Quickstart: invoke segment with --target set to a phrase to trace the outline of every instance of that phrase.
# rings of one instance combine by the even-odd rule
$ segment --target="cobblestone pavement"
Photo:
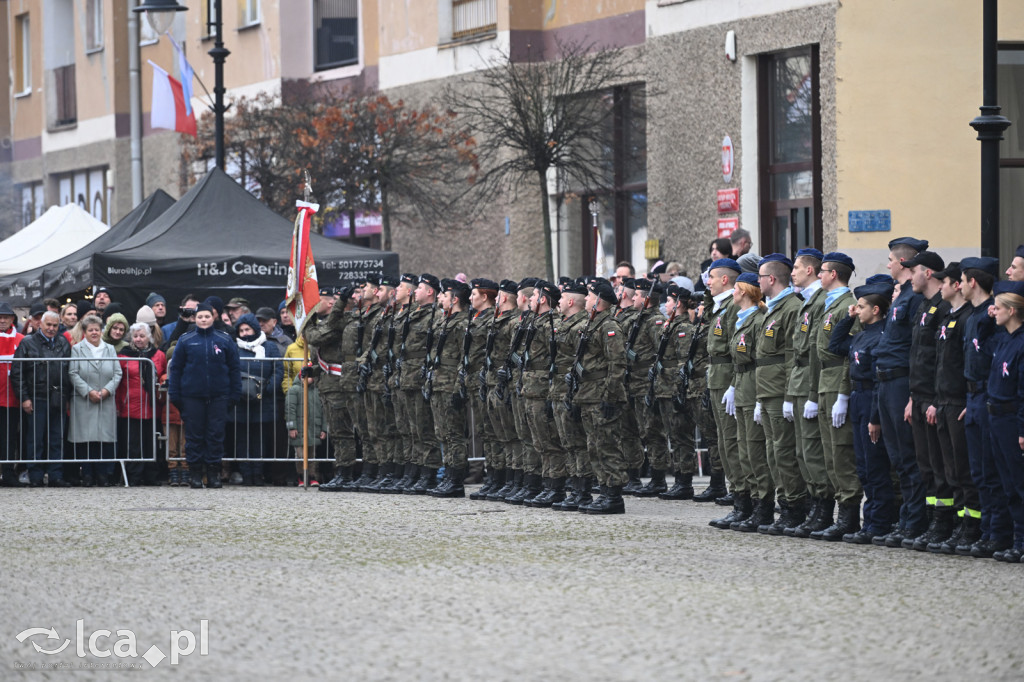
[[[907,551],[742,534],[709,528],[706,521],[726,511],[714,505],[627,499],[627,515],[605,518],[477,502],[391,495],[331,494],[296,489],[231,487],[218,491],[166,487],[141,489],[0,490],[3,530],[0,671],[3,679],[139,679],[172,675],[177,679],[500,680],[830,680],[1020,680],[1024,674],[1021,643],[1024,566]],[[151,666],[142,659],[96,658],[74,634],[80,618],[85,640],[97,629],[133,631],[140,656],[152,645],[168,656],[171,630],[200,632],[201,620],[208,620],[208,651]],[[111,663],[141,666],[137,672],[77,668]],[[26,629],[54,627],[59,636],[29,635],[21,643],[15,637]],[[33,650],[58,648],[66,638],[72,643],[52,657]],[[99,649],[110,648],[120,635],[96,640]],[[70,665],[75,671],[37,669],[43,665]]]

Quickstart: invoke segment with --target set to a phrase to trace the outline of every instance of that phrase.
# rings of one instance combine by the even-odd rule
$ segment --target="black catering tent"
[[[93,262],[94,254],[122,243],[145,227],[174,204],[174,199],[162,190],[157,190],[144,200],[110,229],[80,249],[44,266],[20,273],[0,277],[0,298],[13,306],[26,307],[44,298],[59,298],[84,291],[92,286]]]
[[[276,306],[284,297],[290,256],[293,223],[274,213],[221,170],[214,168],[167,211],[132,238],[94,257],[94,284],[109,288],[113,300],[122,302],[128,311],[135,310],[152,290],[165,296],[171,311],[185,294],[193,293],[199,296],[218,295],[225,301],[237,296],[245,297],[254,305]],[[398,254],[353,246],[314,234],[310,238],[321,286],[335,287],[361,280],[371,273],[398,275]]]

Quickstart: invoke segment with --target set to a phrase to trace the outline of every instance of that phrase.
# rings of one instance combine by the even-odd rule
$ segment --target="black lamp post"
[[[1002,134],[1012,123],[999,113],[1000,109],[997,103],[997,71],[998,39],[997,0],[984,0],[983,13],[983,104],[980,108],[981,114],[969,123],[977,132],[977,138],[981,143],[981,256],[999,258],[999,218],[1000,214],[999,143],[1003,138]]]
[[[224,80],[223,73],[224,63],[230,52],[224,46],[222,36],[222,0],[214,0],[214,10],[212,19],[208,21],[208,27],[212,28],[215,39],[214,46],[208,53],[213,59],[215,67],[214,102],[213,110],[215,115],[215,161],[218,168],[225,169],[224,135],[224,114],[227,109],[224,104]],[[141,4],[132,10],[136,12],[145,12],[152,28],[159,34],[166,32],[173,21],[174,12],[187,11],[187,7],[179,4],[174,0],[144,0]]]

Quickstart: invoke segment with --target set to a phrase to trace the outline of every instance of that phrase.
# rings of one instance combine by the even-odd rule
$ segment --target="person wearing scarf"
[[[159,485],[162,470],[167,463],[155,461],[153,450],[156,412],[153,399],[156,394],[157,377],[162,376],[166,369],[165,354],[154,346],[150,325],[144,321],[132,325],[129,330],[130,342],[121,349],[117,356],[136,360],[122,359],[121,364],[124,379],[119,386],[115,397],[118,419],[118,442],[121,449],[119,455],[131,461],[125,465],[130,484]]]
[[[268,341],[253,313],[245,313],[239,317],[235,324],[236,342],[238,348],[243,388],[242,396],[233,410],[229,411],[228,420],[231,425],[228,430],[228,440],[233,446],[235,457],[241,460],[255,460],[274,456],[272,444],[274,425],[284,417],[277,409],[276,393],[283,378],[283,364],[278,346]],[[239,468],[244,485],[264,485],[264,464],[251,461],[240,461]],[[259,397],[247,397],[244,386],[259,384]]]
[[[119,352],[130,342],[126,339],[129,326],[127,319],[124,315],[118,312],[111,315],[106,319],[106,325],[103,330],[102,339],[104,342],[113,346],[115,351]],[[120,325],[120,329],[115,329],[115,325]]]
[[[91,315],[81,320],[85,335],[82,341],[72,348],[70,356],[78,361],[69,363],[69,374],[72,391],[68,440],[74,447],[76,459],[83,461],[99,459],[111,460],[115,457],[117,436],[116,411],[112,398],[122,379],[122,369],[116,358],[114,347],[102,340],[103,325],[100,318]],[[112,485],[113,461],[94,464],[86,463],[82,465],[83,485]]]

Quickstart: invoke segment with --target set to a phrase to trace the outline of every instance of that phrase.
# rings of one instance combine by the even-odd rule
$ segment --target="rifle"
[[[478,378],[480,384],[479,393],[479,398],[483,403],[487,403],[487,387],[486,382],[488,373],[492,368],[494,363],[491,357],[496,339],[497,333],[496,323],[501,313],[495,313],[492,317],[485,343],[485,354],[482,368],[479,373]]]
[[[653,281],[651,288],[645,290],[644,302],[633,322],[627,336],[625,344],[626,356],[626,365],[624,377],[624,383],[628,392],[633,364],[639,360],[638,356],[633,347],[634,346],[642,324],[642,320],[653,286]]]
[[[368,305],[364,308],[361,300],[359,306],[359,317],[357,327],[356,358],[362,355],[365,327],[365,312],[370,306]]]
[[[401,377],[402,369],[404,365],[406,357],[406,348],[407,340],[410,330],[412,315],[414,311],[410,310],[405,319],[402,327],[401,342],[397,359],[395,361],[395,379],[394,386],[396,390],[401,389]]]
[[[423,362],[420,368],[420,378],[421,382],[426,380],[429,366],[431,362],[431,352],[433,348],[434,338],[434,320],[438,304],[436,300],[432,305],[430,320],[429,320],[425,346],[426,352]]]
[[[367,357],[368,361],[359,366],[359,373],[360,377],[356,386],[356,391],[359,393],[365,392],[368,381],[378,358],[376,348],[383,334],[384,320],[391,312],[394,300],[393,295],[382,312],[375,325],[370,341],[370,346]]]
[[[536,330],[535,325],[535,321],[538,315],[537,311],[532,311],[533,315],[530,318],[529,324],[525,332],[524,351],[521,357],[521,361],[518,367],[519,371],[519,375],[516,386],[516,392],[517,396],[522,395],[523,385],[524,371],[530,360],[530,352],[535,334]]]
[[[504,362],[502,367],[497,371],[498,380],[496,386],[496,396],[501,400],[507,402],[511,399],[511,395],[506,393],[508,382],[511,377],[514,368],[519,366],[522,362],[522,356],[517,352],[525,337],[526,325],[525,321],[521,318],[520,326],[516,330],[510,344],[509,351]],[[524,317],[531,315],[532,311],[525,311]]]
[[[573,412],[573,398],[578,391],[584,372],[582,364],[583,357],[585,356],[590,337],[592,325],[597,311],[596,301],[591,309],[587,323],[581,332],[578,341],[574,360],[569,372],[564,377],[568,388],[564,405],[568,411]]]
[[[463,338],[461,365],[457,375],[458,380],[457,385],[459,400],[464,405],[468,397],[466,382],[467,375],[468,375],[470,351],[472,347],[472,322],[476,315],[480,314],[481,310],[468,321],[466,331]]]
[[[706,318],[702,315],[698,320],[697,326],[690,343],[686,360],[680,367],[679,372],[679,382],[676,394],[673,398],[674,406],[677,411],[682,411],[686,403],[686,399],[689,385],[695,366],[694,360],[699,344],[703,338],[706,331],[705,326]]]
[[[422,392],[424,399],[429,403],[432,396],[434,375],[449,334],[448,322],[453,312],[453,308],[450,306],[446,312],[442,326],[442,331],[438,338],[436,351],[432,360],[431,365],[427,372],[426,379]]]
[[[549,311],[550,337],[549,342],[549,352],[550,362],[548,370],[548,375],[549,387],[553,386],[553,381],[556,368],[557,344],[554,327],[554,310],[552,307]]]
[[[678,312],[680,305],[677,303],[663,328],[656,355],[648,376],[649,382],[648,390],[644,400],[645,405],[648,409],[653,406],[656,380],[663,370],[662,362],[668,343],[670,336],[670,328]]]

